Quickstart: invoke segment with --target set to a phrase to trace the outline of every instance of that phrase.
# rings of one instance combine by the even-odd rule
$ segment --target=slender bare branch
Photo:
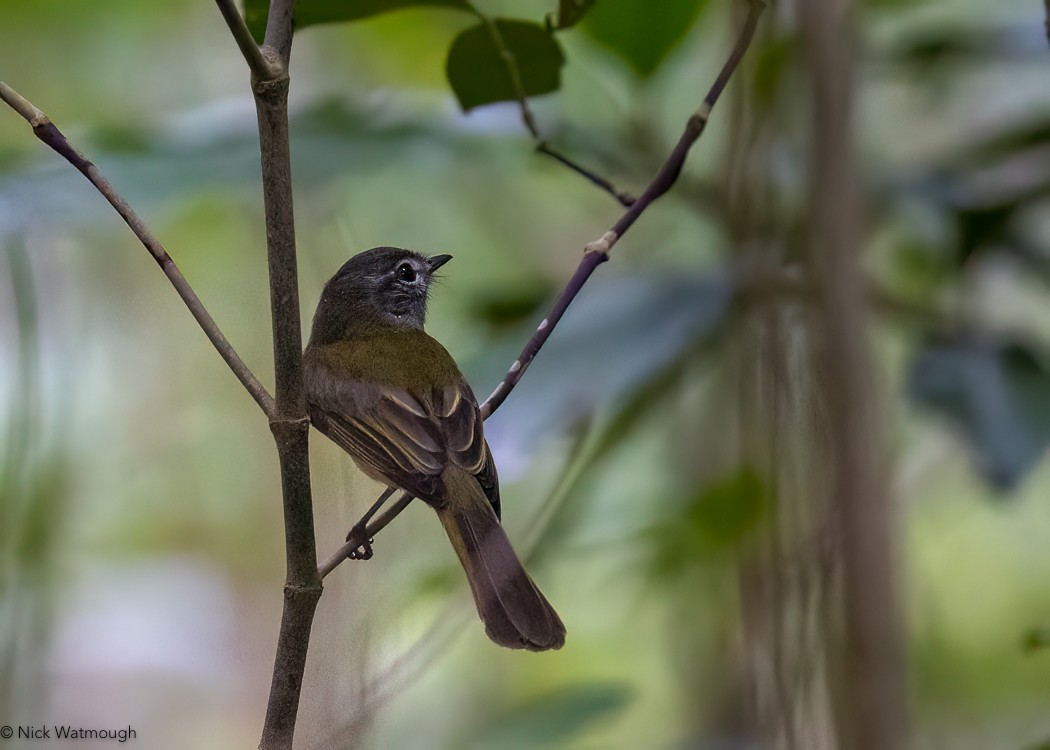
[[[32,125],[34,135],[64,158],[87,178],[114,208],[159,265],[207,337],[241,383],[267,416],[272,416],[275,409],[274,400],[254,375],[227,339],[170,256],[145,223],[105,178],[93,163],[71,145],[64,135],[45,114],[5,83],[0,82],[0,98]]]
[[[233,0],[216,0],[217,5],[254,76],[262,80],[279,77],[282,67],[272,64],[263,54],[248,28],[244,19]]]
[[[765,0],[751,0],[749,12],[729,57],[697,112],[689,118],[684,133],[640,198],[634,201],[612,228],[596,241],[587,245],[581,262],[550,310],[498,386],[479,407],[484,420],[496,411],[519,381],[591,274],[602,263],[608,260],[611,248],[649,206],[675,183],[691,147],[702,133],[713,108],[752,40],[759,17],[766,6]],[[320,574],[326,576],[352,553],[371,540],[380,529],[384,527],[410,503],[411,497],[404,495],[359,538],[355,535],[323,565]]]
[[[554,149],[546,141],[540,141],[536,146],[537,151],[554,159],[586,179],[614,197],[623,207],[630,207],[636,199],[628,193],[619,191],[612,182],[570,159],[560,152]]]

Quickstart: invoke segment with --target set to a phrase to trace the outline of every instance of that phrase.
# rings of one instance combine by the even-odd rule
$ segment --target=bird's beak
[[[432,273],[452,259],[453,256],[445,254],[428,257],[428,270]]]

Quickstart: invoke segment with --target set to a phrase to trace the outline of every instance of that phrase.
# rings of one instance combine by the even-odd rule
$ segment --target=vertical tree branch
[[[875,366],[867,340],[867,319],[859,259],[862,237],[854,153],[852,113],[853,68],[850,0],[802,0],[800,14],[812,84],[812,120],[810,206],[811,259],[822,303],[824,373],[830,446],[834,452],[833,497],[843,581],[844,620],[839,727],[841,744],[848,750],[899,750],[907,745],[907,690],[899,599],[895,574],[894,518],[885,477],[884,441],[874,374]]]
[[[231,17],[226,2],[216,0],[251,69],[258,120],[265,213],[274,351],[276,409],[270,423],[278,451],[282,483],[286,555],[286,577],[282,618],[267,709],[260,746],[261,750],[290,750],[292,746],[313,619],[322,588],[317,566],[308,453],[309,422],[305,404],[288,118],[289,63],[293,29],[293,0],[271,0],[264,46],[256,50],[244,32],[243,19]]]

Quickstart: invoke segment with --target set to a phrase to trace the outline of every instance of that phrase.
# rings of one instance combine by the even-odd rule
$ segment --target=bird
[[[491,641],[506,648],[542,651],[561,648],[565,640],[565,625],[521,564],[502,526],[499,483],[495,463],[485,436],[477,399],[449,352],[424,330],[428,298],[437,270],[453,257],[446,254],[430,256],[396,247],[376,247],[351,257],[324,286],[313,320],[303,360],[305,396],[312,425],[349,454],[361,471],[374,480],[415,495],[435,511],[466,574],[479,616]]]

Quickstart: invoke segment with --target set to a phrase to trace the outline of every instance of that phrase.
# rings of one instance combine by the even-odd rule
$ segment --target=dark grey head
[[[313,322],[311,343],[318,345],[339,339],[355,324],[384,324],[420,328],[424,325],[428,295],[434,272],[450,259],[450,255],[427,256],[404,249],[389,247],[377,247],[361,253],[349,259],[325,285]]]

